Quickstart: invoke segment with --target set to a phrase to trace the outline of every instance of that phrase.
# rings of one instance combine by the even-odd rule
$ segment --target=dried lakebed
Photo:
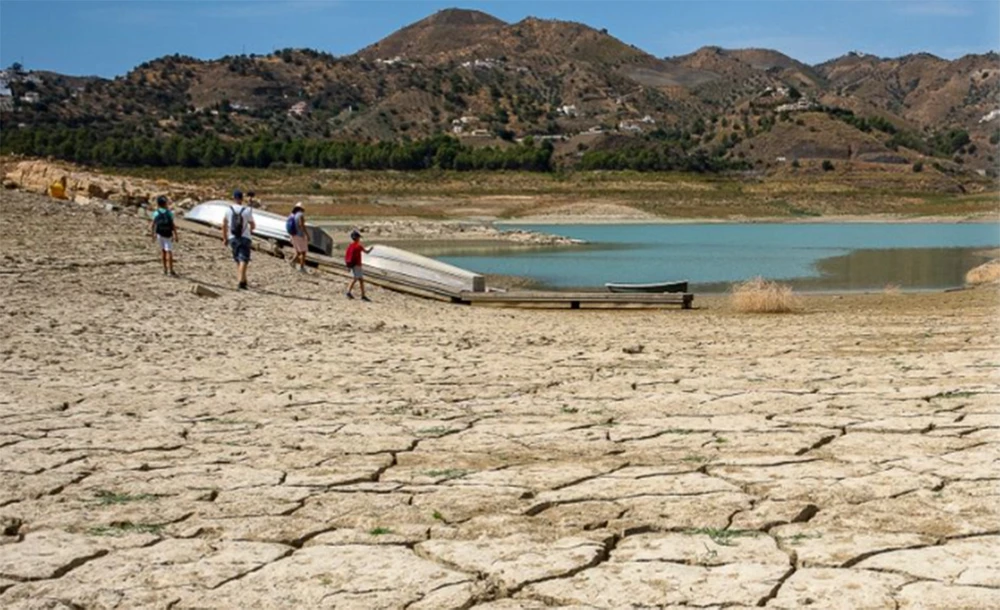
[[[294,274],[279,260],[254,253],[248,293],[232,290],[233,266],[218,241],[181,234],[177,263],[181,279],[163,278],[143,221],[5,191],[0,226],[0,471],[0,608],[459,608],[502,609],[558,607],[983,608],[1000,606],[998,303],[994,288],[953,293],[808,298],[804,314],[778,317],[735,314],[708,298],[694,311],[622,312],[547,312],[468,309],[372,290],[372,305],[344,300],[341,278]],[[222,292],[216,300],[191,294],[193,280]]]

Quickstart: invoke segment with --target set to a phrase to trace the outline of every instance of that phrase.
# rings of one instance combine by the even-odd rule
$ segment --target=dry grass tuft
[[[967,284],[972,285],[995,283],[1000,283],[1000,259],[996,259],[971,269],[966,275],[965,280]]]
[[[735,311],[746,313],[788,313],[798,311],[801,307],[800,301],[789,286],[766,280],[759,276],[733,286],[730,302],[732,307]]]
[[[887,283],[883,289],[883,293],[889,296],[899,296],[902,292],[901,285],[894,283]]]

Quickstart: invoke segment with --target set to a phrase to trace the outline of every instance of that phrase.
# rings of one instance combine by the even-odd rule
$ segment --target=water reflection
[[[872,249],[856,250],[846,254],[822,259],[814,263],[819,276],[790,278],[780,280],[800,291],[806,292],[845,291],[879,291],[890,287],[905,290],[938,290],[962,286],[968,270],[989,260],[978,248],[899,248],[895,249]],[[724,292],[730,290],[731,282],[713,282],[695,285],[692,289],[702,292]]]

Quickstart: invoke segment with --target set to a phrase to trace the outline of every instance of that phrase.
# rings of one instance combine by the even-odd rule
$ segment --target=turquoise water
[[[551,288],[602,287],[605,282],[650,282],[687,279],[700,291],[724,291],[732,283],[756,276],[785,281],[806,290],[881,290],[891,283],[905,290],[941,289],[962,285],[965,272],[987,260],[976,251],[1000,246],[1000,225],[984,223],[900,223],[712,224],[505,225],[586,240],[587,247],[530,249],[500,248],[427,252],[440,260],[481,273],[529,277]]]

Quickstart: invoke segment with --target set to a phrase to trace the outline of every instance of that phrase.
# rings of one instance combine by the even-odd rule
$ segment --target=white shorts
[[[172,238],[163,236],[156,234],[157,242],[161,251],[172,252]]]

